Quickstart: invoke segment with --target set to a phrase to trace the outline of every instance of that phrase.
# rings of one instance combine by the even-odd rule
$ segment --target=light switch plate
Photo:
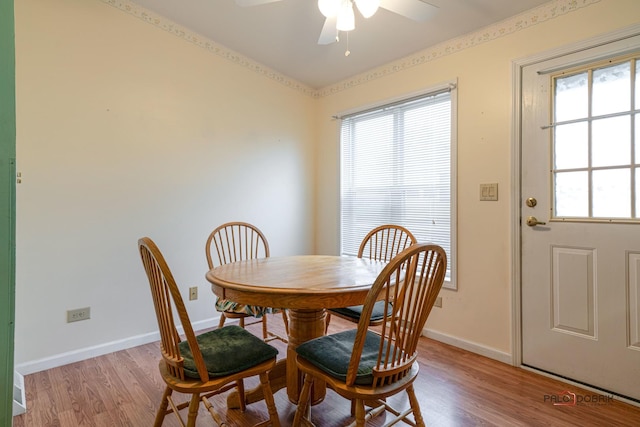
[[[489,183],[487,184],[480,184],[480,201],[498,201],[498,183]]]

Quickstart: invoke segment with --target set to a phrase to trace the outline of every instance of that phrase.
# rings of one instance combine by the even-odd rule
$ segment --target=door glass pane
[[[594,120],[592,126],[592,165],[596,167],[603,166],[628,165],[630,161],[630,118],[627,116],[622,116],[604,119]]]
[[[611,169],[609,170],[599,170],[593,172],[593,216],[601,218],[629,218],[631,215],[631,210],[630,169]]]
[[[588,73],[584,72],[579,74],[556,79],[555,98],[554,110],[555,114],[555,121],[558,122],[587,117],[588,111]]]
[[[592,113],[594,116],[625,111],[629,111],[631,98],[630,81],[631,62],[627,62],[608,67],[594,70],[593,73],[593,90]]]
[[[555,129],[555,151],[554,156],[556,169],[560,169],[581,168],[588,167],[588,122],[577,123],[557,126]]]
[[[589,217],[589,209],[588,176],[587,172],[579,171],[581,172],[560,172],[555,174],[555,200],[556,216],[561,217]]]

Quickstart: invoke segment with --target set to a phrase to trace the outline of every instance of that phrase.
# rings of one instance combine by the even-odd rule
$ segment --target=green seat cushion
[[[355,329],[321,337],[305,342],[296,348],[297,354],[330,375],[341,380],[346,381],[347,372],[355,340],[356,330]],[[381,337],[372,331],[367,331],[365,342],[356,377],[355,385],[371,385],[373,381],[372,371],[377,362],[379,348]]]
[[[360,319],[364,307],[363,305],[354,306],[341,308],[330,309],[330,311],[338,313],[351,318],[357,321]],[[374,304],[374,306],[370,320],[371,321],[378,321],[382,320],[384,316],[385,306],[386,306],[384,301],[379,301]],[[389,305],[387,308],[387,314],[391,315],[392,311],[392,307]]]
[[[273,358],[278,354],[278,350],[244,329],[236,325],[230,325],[201,334],[196,337],[208,372],[211,377],[223,376],[239,372],[252,367]],[[179,345],[181,354],[184,359],[184,365],[185,375],[192,378],[200,378],[194,361],[192,353],[187,341],[182,341]]]

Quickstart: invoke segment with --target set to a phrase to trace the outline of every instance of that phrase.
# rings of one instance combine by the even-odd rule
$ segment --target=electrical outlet
[[[194,287],[190,287],[189,290],[189,300],[197,300],[198,298],[198,287],[196,286]]]
[[[435,304],[434,302],[434,307],[442,308],[442,297],[440,296],[439,295],[436,299]]]
[[[67,323],[90,319],[90,307],[86,307],[84,308],[76,309],[67,311]]]

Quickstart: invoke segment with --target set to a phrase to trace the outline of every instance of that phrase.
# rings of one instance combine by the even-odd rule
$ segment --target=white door
[[[522,364],[640,401],[640,41],[637,37],[523,67],[522,77],[521,214],[521,270]]]

